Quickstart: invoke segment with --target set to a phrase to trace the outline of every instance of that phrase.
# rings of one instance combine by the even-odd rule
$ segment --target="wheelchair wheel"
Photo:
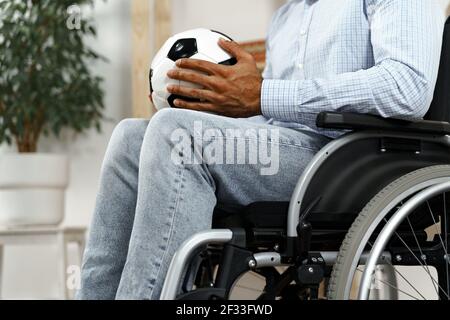
[[[450,300],[450,284],[449,273],[450,265],[448,239],[450,228],[450,166],[444,165],[424,168],[405,175],[384,188],[369,202],[356,219],[342,244],[330,279],[327,298],[344,300],[351,299],[413,299],[422,300],[437,299]],[[355,295],[355,288],[360,291]]]

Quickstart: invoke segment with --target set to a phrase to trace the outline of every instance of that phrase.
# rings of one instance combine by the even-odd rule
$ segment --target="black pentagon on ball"
[[[189,38],[187,39],[180,39],[174,43],[168,54],[168,58],[175,62],[176,61],[183,58],[189,58],[196,54],[198,51],[197,42],[195,38]]]

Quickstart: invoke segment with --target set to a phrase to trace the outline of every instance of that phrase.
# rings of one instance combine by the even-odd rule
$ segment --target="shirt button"
[[[302,29],[300,33],[301,36],[305,36],[307,33],[307,31],[303,29]]]
[[[298,63],[298,68],[301,69],[305,68],[304,67],[304,64],[300,63],[299,65]]]

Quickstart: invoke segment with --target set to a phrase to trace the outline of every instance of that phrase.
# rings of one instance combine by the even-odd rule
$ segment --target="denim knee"
[[[193,130],[192,126],[194,122],[198,117],[198,112],[187,110],[171,108],[167,108],[159,111],[154,115],[150,121],[146,134],[147,138],[152,139],[157,139],[161,142],[170,138],[176,129],[184,129],[188,132],[191,132]]]
[[[138,158],[144,137],[146,129],[148,125],[148,120],[138,119],[124,119],[115,128],[111,137],[106,153],[103,164],[103,168],[108,165],[114,166],[118,163],[122,162],[124,158],[131,158],[134,160]]]
[[[110,140],[110,144],[121,144],[128,143],[129,140],[135,138],[142,137],[148,124],[148,121],[141,119],[124,119],[118,123],[113,132],[112,136]]]

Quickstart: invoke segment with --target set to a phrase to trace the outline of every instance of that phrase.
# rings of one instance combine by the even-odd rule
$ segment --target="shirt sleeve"
[[[443,11],[435,1],[411,0],[366,0],[366,11],[371,30],[371,42],[373,49],[375,64],[373,68],[323,78],[300,80],[277,80],[266,77],[262,86],[261,106],[263,115],[280,121],[295,122],[311,121],[319,113],[325,111],[352,112],[373,114],[388,117],[412,120],[422,118],[426,113],[432,100],[439,67],[444,21]]]

